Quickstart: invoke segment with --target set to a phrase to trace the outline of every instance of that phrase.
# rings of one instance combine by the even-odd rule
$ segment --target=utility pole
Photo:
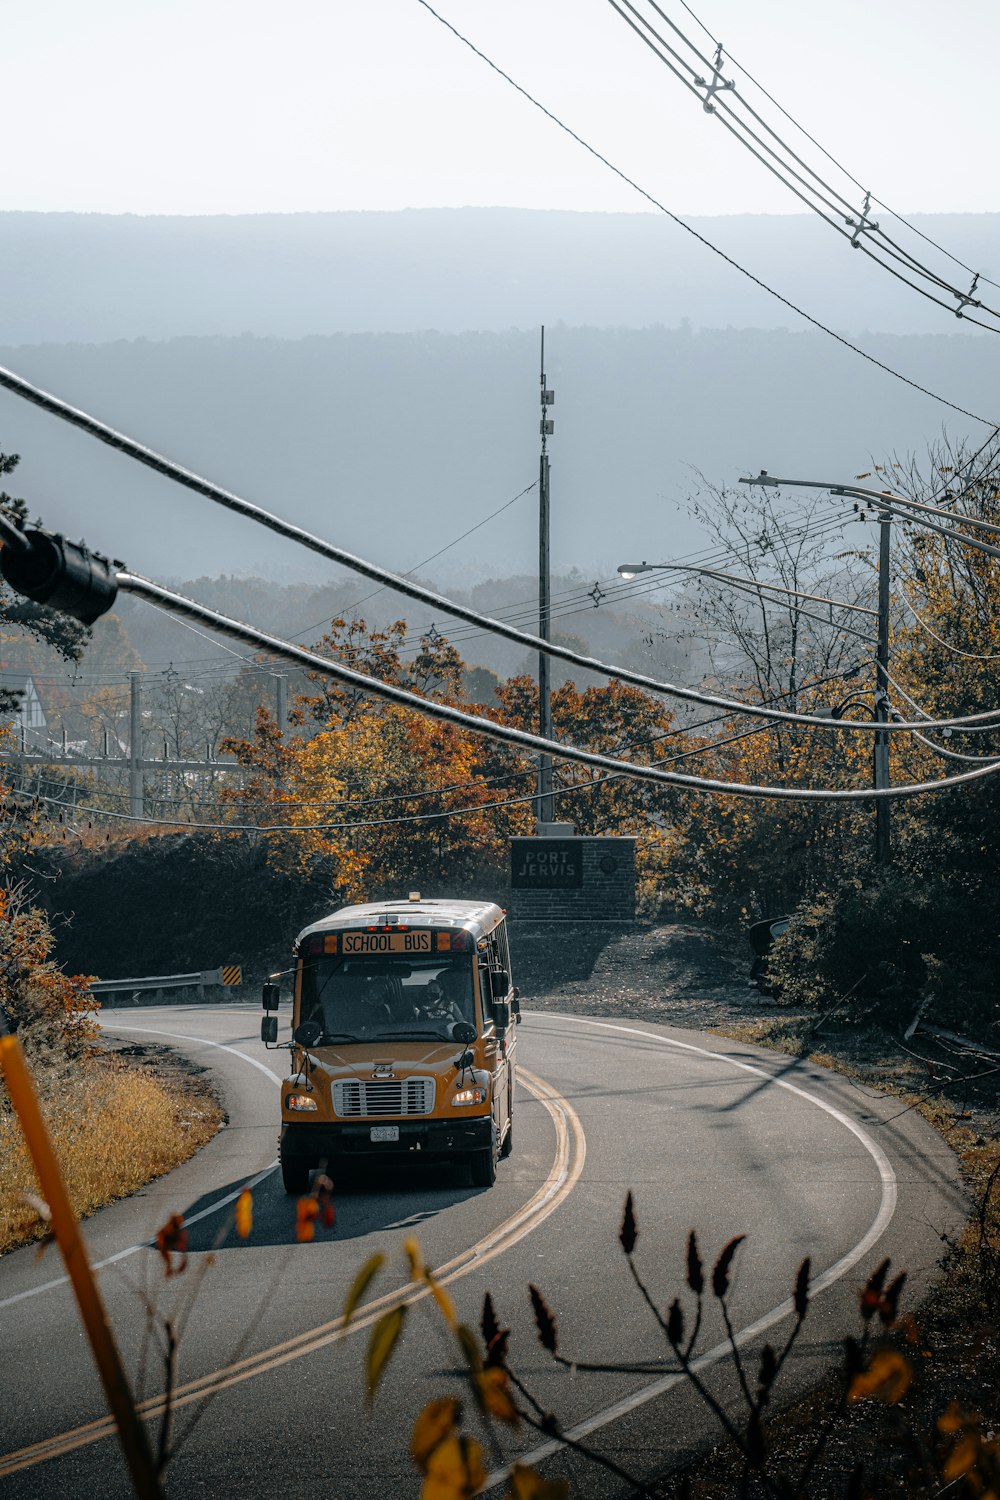
[[[276,706],[277,726],[280,733],[284,735],[287,724],[287,678],[282,672],[276,675]]]
[[[875,716],[880,723],[887,723],[889,718],[889,696],[888,692],[890,569],[891,516],[882,511],[879,515],[880,537],[878,581],[878,609],[875,698]],[[876,864],[881,867],[887,866],[891,858],[890,827],[890,803],[888,799],[876,799]],[[874,735],[873,760],[875,789],[890,787],[889,750],[890,736],[883,730]]]
[[[130,730],[129,753],[129,796],[131,817],[141,819],[144,812],[144,790],[142,756],[142,729],[141,676],[140,672],[131,672],[130,677]]]
[[[554,423],[547,411],[554,403],[554,391],[546,387],[544,351],[544,325],[541,330],[540,364],[541,442],[539,477],[539,637],[547,643],[550,639],[550,513],[549,460],[547,452],[547,437],[553,433]],[[552,824],[555,820],[554,798],[552,791],[552,757],[543,752],[539,757],[537,820],[538,825]],[[552,739],[550,672],[550,658],[541,651],[538,657],[539,729],[542,737]]]

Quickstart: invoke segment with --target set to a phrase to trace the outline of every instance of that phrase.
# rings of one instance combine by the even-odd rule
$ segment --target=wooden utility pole
[[[888,668],[889,650],[890,554],[891,516],[883,511],[879,514],[880,536],[878,582],[878,615],[876,660],[875,715],[878,722],[887,723],[889,718]],[[890,803],[888,799],[876,799],[876,865],[887,866],[891,858],[890,823]],[[889,748],[890,735],[884,731],[874,734],[873,761],[875,789],[890,787]]]
[[[547,411],[554,403],[554,391],[546,387],[544,351],[544,325],[541,330],[540,385],[541,413],[540,427],[541,443],[539,478],[539,637],[547,643],[550,639],[550,513],[549,460],[547,452],[547,439],[554,429],[554,423]],[[552,789],[552,757],[544,752],[539,758],[538,781],[537,822],[543,825],[555,822],[555,807]],[[539,730],[542,737],[552,739],[550,657],[539,651],[538,662],[539,711]]]

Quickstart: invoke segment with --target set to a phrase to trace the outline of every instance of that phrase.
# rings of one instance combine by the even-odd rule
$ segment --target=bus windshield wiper
[[[340,1041],[357,1042],[368,1040],[368,1038],[361,1038],[351,1034],[330,1032],[332,1033],[323,1033],[320,1042],[316,1045],[323,1045],[327,1043]]]
[[[393,1032],[391,1033],[380,1033],[370,1036],[367,1040],[391,1041],[414,1040],[435,1040],[448,1041],[452,1039],[440,1033],[414,1032],[410,1033],[402,1032]]]

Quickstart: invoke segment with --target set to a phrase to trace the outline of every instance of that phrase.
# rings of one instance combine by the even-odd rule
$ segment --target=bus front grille
[[[428,1115],[433,1112],[435,1099],[435,1081],[429,1077],[415,1077],[401,1080],[364,1080],[352,1079],[335,1081],[332,1088],[333,1106],[336,1115],[342,1118],[356,1118],[392,1116]]]

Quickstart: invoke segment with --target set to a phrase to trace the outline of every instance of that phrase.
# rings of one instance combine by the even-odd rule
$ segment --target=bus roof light
[[[418,891],[410,891],[408,896],[409,902],[419,902],[421,899],[421,893]]]

